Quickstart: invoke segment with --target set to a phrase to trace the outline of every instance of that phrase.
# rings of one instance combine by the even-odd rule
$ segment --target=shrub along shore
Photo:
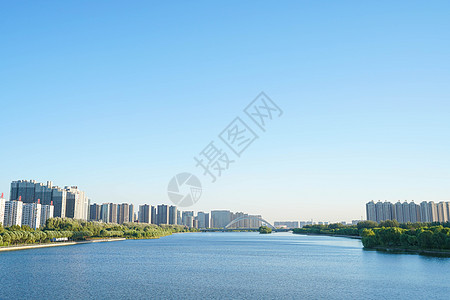
[[[388,220],[378,223],[371,221],[364,221],[360,222],[356,225],[348,226],[340,224],[320,225],[307,225],[302,228],[297,228],[292,231],[297,234],[318,234],[338,236],[361,237],[364,248],[369,249],[384,250],[407,251],[419,253],[441,254],[450,255],[450,223],[412,223],[400,224],[394,220]]]
[[[0,246],[9,246],[29,244],[33,244],[50,243],[52,239],[65,238],[70,241],[82,241],[100,238],[104,239],[113,238],[140,239],[152,239],[170,235],[173,233],[193,231],[184,226],[176,225],[164,225],[158,226],[153,224],[127,223],[121,225],[112,223],[91,222],[87,221],[76,220],[68,218],[52,218],[47,220],[46,225],[39,229],[34,230],[28,226],[18,226],[16,225],[4,228],[0,224]]]

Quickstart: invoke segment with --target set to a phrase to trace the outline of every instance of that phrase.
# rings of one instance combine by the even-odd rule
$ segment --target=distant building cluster
[[[20,198],[23,203],[36,203],[40,202],[43,205],[49,205],[53,203],[55,217],[65,217],[83,220],[87,220],[88,218],[89,201],[84,192],[80,190],[75,186],[67,186],[63,188],[56,186],[50,181],[45,184],[36,182],[35,180],[20,180],[11,182],[10,200],[18,201]]]
[[[412,202],[402,202],[398,201],[397,203],[393,204],[387,201],[383,202],[379,201],[378,202],[370,201],[366,205],[367,220],[378,222],[389,220],[396,220],[400,223],[409,223],[422,222],[426,223],[431,222],[448,222],[450,217],[450,202],[446,202],[442,201],[438,203],[431,201],[424,201],[419,204]]]
[[[108,223],[114,223],[121,224],[131,222],[135,222],[161,225],[165,224],[182,225],[192,228],[222,228],[228,225],[230,229],[236,228],[259,228],[262,224],[261,215],[252,215],[241,212],[232,212],[228,210],[214,210],[210,212],[179,211],[176,206],[163,204],[154,206],[146,204],[140,205],[136,214],[133,204],[127,203],[117,204],[113,203],[91,204],[85,193],[76,186],[66,186],[62,188],[55,186],[50,180],[45,184],[30,180],[19,180],[11,182],[10,201],[0,198],[0,222],[3,226],[22,225],[27,225],[33,228],[38,228],[44,224],[46,220],[53,217],[70,218]]]
[[[140,205],[136,215],[133,211],[133,205],[124,203],[122,204],[105,203],[103,204],[90,204],[89,221],[99,221],[107,223],[117,223],[122,224],[128,222],[135,222],[159,225],[183,225],[192,228],[222,228],[226,226],[234,220],[243,218],[233,224],[228,228],[259,228],[262,224],[260,215],[251,215],[240,212],[234,213],[228,210],[214,210],[210,212],[199,211],[196,215],[193,211],[180,211],[176,206],[163,204],[154,206],[146,204]],[[128,217],[125,215],[128,210]]]
[[[328,225],[329,223],[330,222],[320,221],[316,222],[316,221],[311,220],[309,221],[275,221],[274,223],[274,227],[279,228],[293,229],[294,228],[301,228],[307,225]],[[340,222],[343,223],[345,226],[346,222],[345,222]]]
[[[5,200],[2,193],[0,200],[0,222],[3,226],[7,227],[15,225],[21,226],[23,225],[27,225],[32,228],[36,229],[44,225],[46,221],[54,216],[54,207],[51,201],[49,205],[41,204],[39,199],[37,203],[24,203],[19,195],[19,200]]]

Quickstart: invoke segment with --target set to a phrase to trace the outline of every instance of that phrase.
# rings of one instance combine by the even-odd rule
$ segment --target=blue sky
[[[0,150],[0,190],[8,194],[10,181],[20,179],[51,180],[58,185],[77,185],[86,191],[93,202],[170,203],[166,194],[167,184],[173,175],[185,171],[197,174],[205,187],[202,197],[192,210],[228,209],[263,215],[268,220],[313,220],[336,221],[357,219],[364,215],[364,204],[370,200],[449,200],[448,183],[450,178],[449,141],[450,75],[448,2],[392,1],[365,2],[285,1],[147,1],[20,1],[0,4],[0,105],[2,146]],[[284,111],[283,116],[273,122],[268,130],[212,185],[196,167],[193,158],[231,122],[260,91],[265,91]]]

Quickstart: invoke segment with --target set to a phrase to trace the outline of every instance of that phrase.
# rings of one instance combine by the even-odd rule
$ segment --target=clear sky
[[[57,185],[77,185],[87,193],[93,202],[171,203],[166,192],[170,177],[181,172],[191,172],[198,175],[204,187],[202,198],[191,209],[196,210],[227,209],[263,215],[268,220],[309,220],[339,221],[365,218],[365,202],[372,200],[448,200],[450,176],[450,100],[450,22],[449,1],[76,1],[3,1],[0,5],[0,190],[9,195],[10,181],[20,179],[51,180]],[[262,91],[266,92],[284,111],[269,127],[213,185],[195,166],[194,158],[236,117],[243,115],[242,109]]]

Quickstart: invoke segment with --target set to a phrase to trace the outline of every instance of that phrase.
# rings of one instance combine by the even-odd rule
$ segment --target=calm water
[[[362,250],[361,241],[343,238],[294,235],[290,233],[279,233],[268,235],[261,235],[257,233],[190,233],[174,235],[156,240],[132,240],[120,242],[101,243],[0,253],[0,299],[152,299],[159,298],[182,299],[237,299],[425,299],[450,299],[450,258],[440,258],[406,254],[391,254]]]

